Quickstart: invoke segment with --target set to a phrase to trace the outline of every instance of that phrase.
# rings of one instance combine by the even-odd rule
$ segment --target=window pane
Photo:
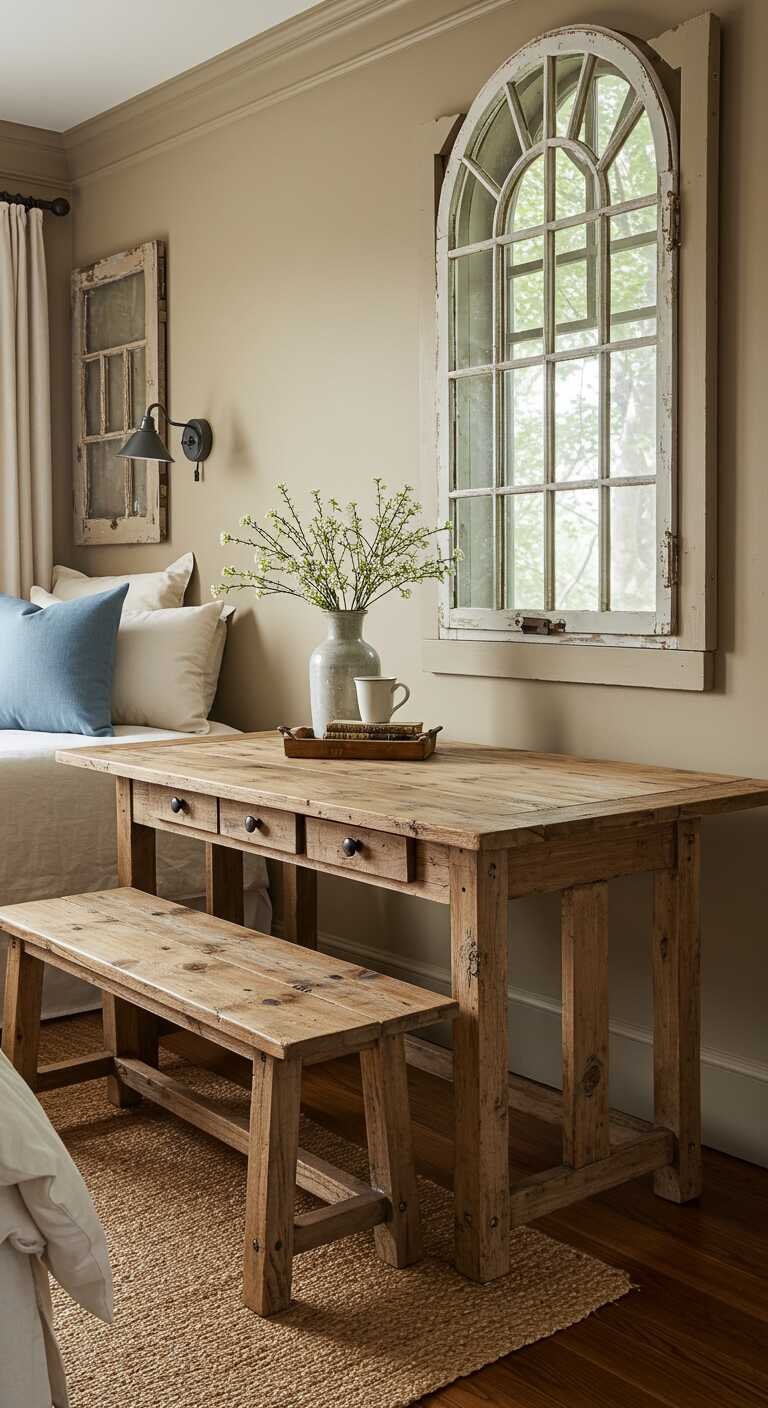
[[[648,115],[644,111],[608,170],[609,192],[613,204],[657,193],[657,171],[653,138]]]
[[[615,240],[639,234],[657,232],[658,204],[653,204],[613,216],[611,220],[611,238]]]
[[[556,59],[556,134],[562,136],[566,135],[582,65],[583,54],[575,54]]]
[[[505,95],[497,107],[494,115],[470,153],[473,160],[501,187],[512,167],[521,155],[521,149]]]
[[[108,431],[125,430],[124,384],[123,375],[123,357],[121,353],[106,359],[106,384],[107,398],[106,427]]]
[[[543,115],[543,65],[539,62],[525,75],[517,80],[514,86],[517,92],[532,142],[535,143],[542,139]]]
[[[85,383],[85,434],[89,436],[102,433],[101,422],[100,367],[100,359],[97,359],[83,363]]]
[[[511,203],[508,222],[515,229],[525,229],[543,224],[545,217],[545,197],[544,160],[540,156],[526,168],[516,186]]]
[[[493,564],[492,500],[490,496],[455,500],[455,537],[457,546],[463,555],[457,564],[456,585],[457,605],[490,608],[494,606]]]
[[[545,603],[544,548],[544,494],[525,494],[507,496],[505,502],[506,602],[507,609],[542,609]]]
[[[454,487],[462,489],[488,486],[492,483],[493,447],[492,383],[490,374],[458,378],[453,381],[454,470]]]
[[[615,340],[630,335],[623,328],[623,324],[637,320],[631,316],[641,309],[655,308],[657,295],[657,241],[653,234],[644,234],[617,240],[615,236],[614,224],[611,220],[610,279],[611,336]],[[655,332],[655,316],[649,331]]]
[[[562,147],[556,147],[555,152],[555,216],[558,220],[582,214],[594,204],[588,198],[588,183],[584,171],[576,165]]]
[[[143,338],[145,332],[144,273],[136,273],[90,289],[85,293],[85,321],[86,351],[96,351],[118,346]]]
[[[544,350],[543,338],[544,304],[543,239],[541,237],[512,244],[506,252],[507,264],[507,358],[541,355]]]
[[[147,461],[130,461],[132,474],[131,489],[130,515],[144,517],[147,513]]]
[[[611,506],[611,608],[615,610],[636,611],[654,611],[656,604],[655,574],[656,560],[655,485],[639,485],[610,490]]]
[[[118,457],[120,440],[109,440],[86,445],[88,517],[111,519],[125,517],[125,474],[128,462]]]
[[[563,610],[597,610],[599,605],[599,568],[598,489],[581,489],[555,492],[555,608]]]
[[[461,247],[491,238],[496,208],[496,201],[482,184],[465,167],[463,176],[458,187],[458,193],[453,224],[455,232],[451,247]]]
[[[609,144],[619,120],[626,110],[625,105],[631,93],[630,85],[624,77],[614,72],[602,72],[598,71],[595,81],[596,125],[595,142],[597,154],[601,156]]]
[[[147,406],[145,359],[145,347],[135,348],[130,354],[131,380],[131,428],[137,428],[139,425]]]
[[[597,310],[597,244],[594,223],[587,226],[570,227],[555,233],[555,255],[556,259],[555,292],[556,350],[563,350],[598,343]]]
[[[493,251],[488,250],[451,260],[453,279],[453,313],[454,343],[452,365],[459,368],[490,363],[492,359],[492,287]]]
[[[505,420],[505,482],[509,484],[543,483],[545,474],[544,443],[544,406],[545,372],[542,364],[504,372]]]
[[[656,347],[630,349],[612,353],[610,359],[610,472],[612,476],[638,476],[656,475]]]
[[[561,480],[596,479],[598,472],[599,392],[599,370],[597,357],[571,359],[555,364],[555,479]]]

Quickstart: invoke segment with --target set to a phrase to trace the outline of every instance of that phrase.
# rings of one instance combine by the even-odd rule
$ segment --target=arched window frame
[[[660,643],[676,631],[677,543],[676,428],[677,416],[677,255],[678,143],[675,120],[668,96],[645,50],[629,38],[600,27],[578,26],[546,34],[522,48],[493,74],[475,100],[458,133],[446,166],[437,219],[438,349],[438,496],[441,516],[450,517],[459,498],[488,497],[486,489],[453,488],[451,382],[463,373],[450,368],[451,303],[448,270],[457,253],[450,248],[455,195],[464,172],[469,171],[498,200],[492,237],[463,249],[494,251],[493,359],[490,365],[493,387],[493,480],[492,485],[493,607],[457,606],[453,583],[443,589],[440,604],[440,635],[461,639],[519,639],[531,630],[539,640],[616,644]],[[599,470],[601,587],[600,609],[583,611],[557,609],[552,599],[552,512],[548,516],[547,566],[550,598],[533,617],[504,608],[502,511],[505,497],[515,490],[504,484],[500,438],[499,388],[505,365],[502,359],[502,258],[513,237],[504,233],[506,209],[526,168],[541,155],[560,146],[590,172],[597,187],[596,209],[590,213],[599,232],[600,279],[606,280],[607,220],[628,206],[610,204],[605,174],[614,155],[615,139],[597,161],[577,137],[589,81],[596,61],[604,59],[627,78],[648,117],[654,140],[658,174],[659,235],[657,249],[656,610],[651,612],[611,610],[606,597],[607,508],[610,483]],[[523,152],[500,187],[471,159],[484,125],[490,124],[501,95],[505,95]],[[584,55],[568,134],[559,136],[555,130],[554,81],[556,59],[578,54]],[[544,72],[543,137],[532,142],[512,84],[539,63]],[[606,308],[601,299],[602,330],[597,350],[602,371],[607,366]],[[553,240],[555,224],[551,198],[543,230],[546,239]],[[556,493],[549,465],[546,493]]]

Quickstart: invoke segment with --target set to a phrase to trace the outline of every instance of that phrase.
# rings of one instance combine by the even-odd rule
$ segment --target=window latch
[[[530,634],[549,635],[564,632],[566,624],[564,620],[552,620],[548,617],[523,615],[516,615],[515,620],[515,626],[524,634]]]
[[[679,247],[681,242],[680,223],[680,201],[677,192],[671,190],[666,193],[665,203],[662,209],[662,229],[665,249],[670,252]]]

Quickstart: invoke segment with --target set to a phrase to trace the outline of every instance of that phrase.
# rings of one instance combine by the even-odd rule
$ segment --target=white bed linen
[[[144,740],[187,736],[147,727],[116,725],[114,738],[94,739],[77,735],[0,730],[0,903],[5,904],[110,888],[117,884],[114,779],[107,774],[56,764],[55,753],[62,749],[96,745],[106,747],[136,739]],[[163,896],[189,902],[204,893],[202,846],[194,839],[158,831],[157,842],[158,892]],[[96,990],[48,966],[45,974],[43,1015],[52,1016],[93,1008]],[[265,865],[261,858],[245,856],[246,925],[269,933],[272,920]],[[4,982],[4,952],[7,941],[0,937],[0,988]],[[237,732],[223,724],[211,723],[211,735]]]

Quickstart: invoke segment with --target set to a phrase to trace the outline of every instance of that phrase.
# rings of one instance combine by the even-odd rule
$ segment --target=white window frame
[[[655,621],[653,633],[625,635],[620,631],[600,629],[581,634],[572,618],[568,635],[523,636],[512,612],[489,612],[483,621],[453,606],[446,594],[426,606],[424,666],[433,672],[623,684],[702,690],[713,684],[716,601],[715,551],[716,537],[717,138],[719,83],[719,28],[716,18],[706,13],[651,41],[671,82],[680,135],[680,192],[684,224],[680,257],[680,357],[669,373],[677,373],[682,410],[678,447],[681,499],[676,507],[674,475],[669,478],[669,555],[659,553],[659,573],[670,604],[667,621]],[[463,126],[459,118],[444,119],[423,132],[431,150],[437,191],[444,187],[438,218],[438,240],[447,240],[448,182],[443,181],[461,162],[480,115],[490,106],[508,64],[485,85]],[[425,418],[438,406],[440,478],[436,509],[444,516],[448,507],[446,293],[447,258],[441,256],[438,301],[444,311],[437,368],[424,366],[423,383]],[[640,45],[589,26],[534,41],[509,61],[516,67],[528,66],[545,45],[551,55],[584,49],[586,35],[612,39],[623,46],[620,66],[627,75],[626,51],[636,58],[658,98],[660,83]],[[426,432],[422,442],[426,476],[431,455]],[[425,221],[435,219],[435,206],[425,207]],[[434,274],[429,285],[434,300]],[[668,624],[669,634],[657,629]]]

